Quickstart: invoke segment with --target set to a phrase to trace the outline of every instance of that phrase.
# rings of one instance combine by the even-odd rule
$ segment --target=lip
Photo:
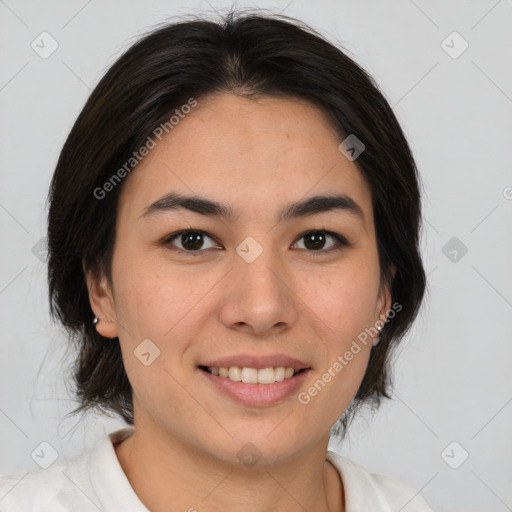
[[[234,366],[240,367],[241,368],[246,367],[258,369],[281,367],[289,368],[290,367],[296,370],[309,369],[309,366],[298,359],[282,354],[253,355],[249,354],[238,354],[224,357],[217,359],[199,363],[198,366],[217,367],[223,367],[228,368]]]
[[[206,380],[211,390],[212,387],[237,403],[252,407],[259,407],[270,406],[278,403],[295,394],[304,382],[305,378],[309,375],[310,369],[307,369],[290,378],[271,384],[245,384],[241,382],[233,381],[226,377],[216,376],[198,367],[197,370]]]

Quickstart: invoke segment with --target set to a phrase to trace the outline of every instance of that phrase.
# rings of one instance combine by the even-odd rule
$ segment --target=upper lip
[[[306,369],[310,367],[298,359],[282,354],[257,355],[243,354],[238,354],[207,361],[199,364],[199,366],[216,367],[223,367],[228,368],[233,366],[242,367],[240,368],[246,367],[258,369],[262,369],[272,367],[278,367],[293,368],[296,370]]]

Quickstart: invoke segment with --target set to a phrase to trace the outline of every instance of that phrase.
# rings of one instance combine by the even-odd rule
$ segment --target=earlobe
[[[98,276],[96,272],[86,267],[85,260],[82,260],[82,266],[88,291],[89,300],[93,313],[98,320],[93,317],[91,320],[94,324],[98,333],[103,336],[109,338],[114,338],[118,336],[118,330],[114,312],[114,304],[112,294],[105,275]]]

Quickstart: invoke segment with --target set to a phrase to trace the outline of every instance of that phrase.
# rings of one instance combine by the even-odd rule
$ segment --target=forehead
[[[198,195],[231,205],[236,213],[252,216],[265,213],[272,214],[280,205],[309,196],[336,192],[348,195],[360,205],[365,214],[366,222],[373,224],[370,188],[355,163],[348,160],[337,148],[342,140],[323,111],[308,102],[291,98],[261,97],[255,100],[226,93],[208,97],[202,100],[165,135],[135,169],[124,184],[120,200],[120,210],[127,207],[138,215],[151,203],[170,191],[176,191],[189,195]]]

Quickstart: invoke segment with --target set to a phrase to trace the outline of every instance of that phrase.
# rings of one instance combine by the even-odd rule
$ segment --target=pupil
[[[325,235],[322,233],[311,233],[305,237],[305,245],[308,249],[317,250],[322,249],[325,243]]]
[[[200,249],[203,244],[202,235],[201,233],[187,233],[182,235],[181,240],[183,247],[190,250],[196,250]]]

